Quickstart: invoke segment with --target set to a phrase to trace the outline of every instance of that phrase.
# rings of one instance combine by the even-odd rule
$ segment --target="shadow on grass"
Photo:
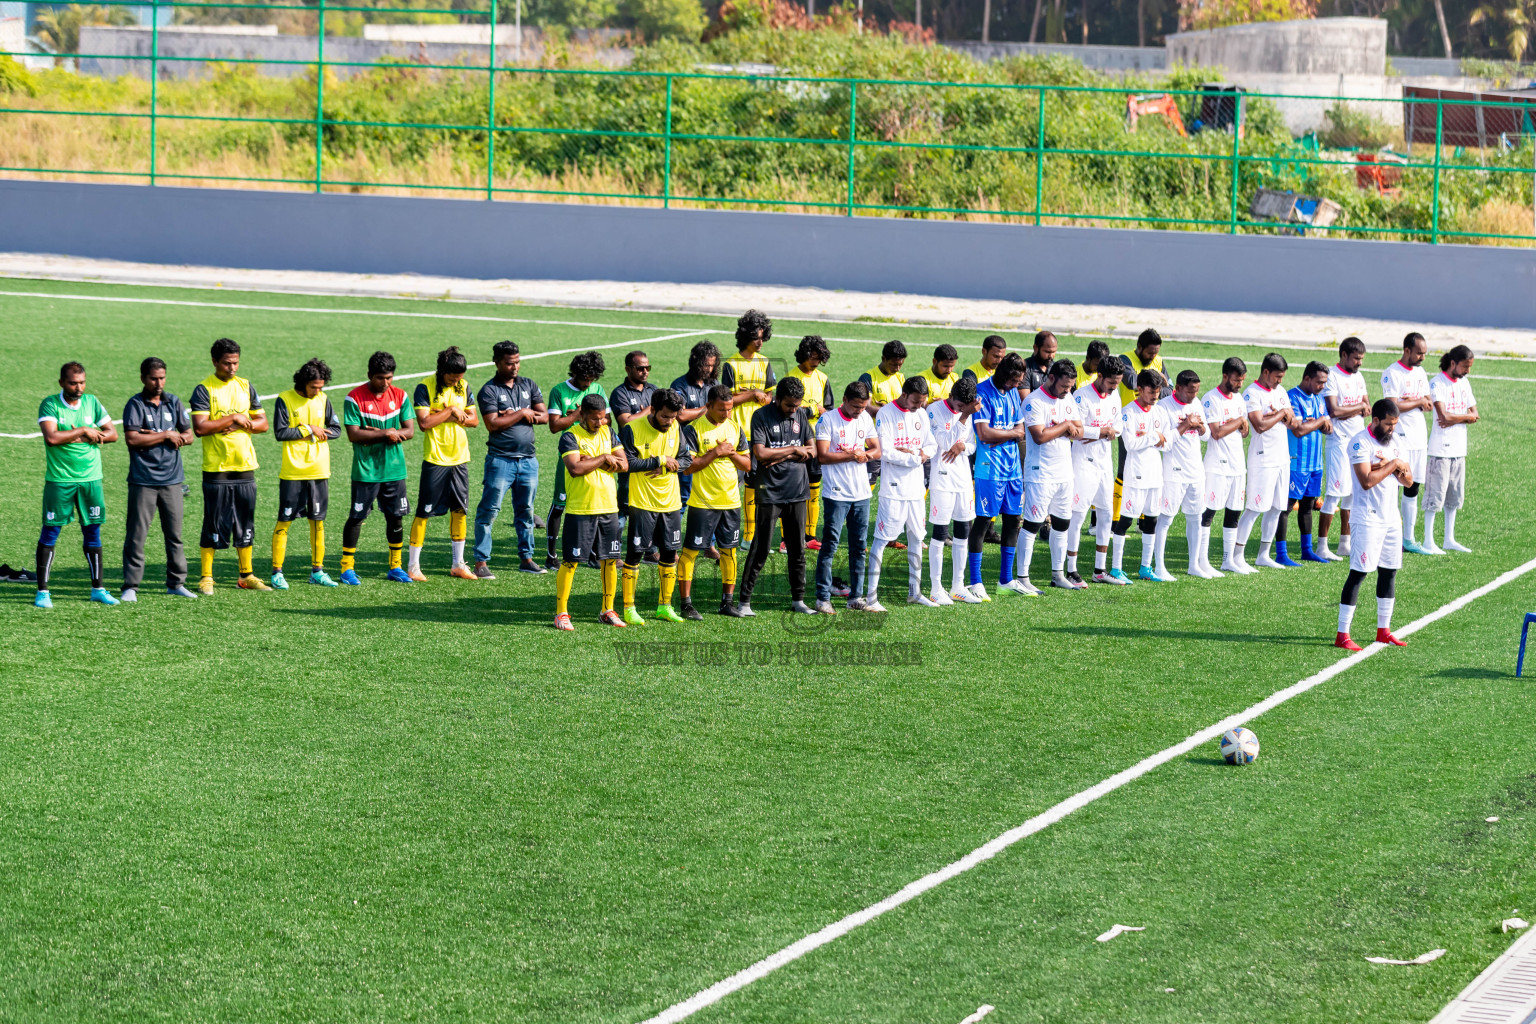
[[[442,601],[339,606],[319,608],[273,608],[273,614],[319,617],[347,620],[383,620],[489,624],[552,623],[554,612],[553,595],[524,597],[504,596],[468,597]],[[573,616],[586,613],[585,602],[573,596],[571,607]],[[589,617],[595,617],[600,601],[593,596]]]
[[[1316,647],[1324,642],[1314,635],[1290,635],[1247,633],[1230,633],[1196,630],[1179,630],[1091,625],[1086,624],[1074,626],[1038,626],[1033,628],[1040,632],[1051,632],[1064,634],[1129,639],[1149,638],[1224,642],[1229,643],[1265,643]]]
[[[1228,767],[1227,763],[1222,757],[1200,756],[1192,756],[1185,758],[1185,763],[1191,765]]]
[[[1431,678],[1464,679],[1491,679],[1512,678],[1514,673],[1501,670],[1469,667],[1451,667],[1427,674]]]

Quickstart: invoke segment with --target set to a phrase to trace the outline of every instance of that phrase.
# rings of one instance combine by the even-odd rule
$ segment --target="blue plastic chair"
[[[1517,678],[1521,676],[1523,669],[1523,662],[1525,654],[1528,635],[1531,623],[1536,620],[1536,612],[1527,612],[1524,618],[1516,672]]]

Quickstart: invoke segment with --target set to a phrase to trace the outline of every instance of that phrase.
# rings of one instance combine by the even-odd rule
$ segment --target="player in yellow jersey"
[[[1109,345],[1100,339],[1089,342],[1084,358],[1078,367],[1076,388],[1079,389],[1097,380],[1099,376],[1101,361],[1109,357]],[[1115,372],[1117,376],[1123,372],[1123,367],[1117,367]]]
[[[804,395],[802,406],[807,412],[813,437],[819,417],[829,409],[836,407],[827,374],[819,368],[830,361],[830,350],[820,335],[808,335],[802,339],[795,353],[796,367],[786,373],[786,377],[794,377],[802,380]],[[808,465],[811,489],[807,509],[805,532],[805,546],[807,550],[819,551],[820,543],[817,537],[821,491],[821,466],[812,459]],[[781,552],[786,547],[781,542]]]
[[[930,367],[920,374],[927,382],[929,390],[929,404],[933,405],[947,398],[955,382],[961,378],[955,370],[959,355],[954,347],[946,343],[940,345],[935,349]]]
[[[739,618],[734,596],[741,530],[740,475],[751,468],[746,435],[731,418],[732,393],[724,384],[711,386],[706,396],[705,414],[687,426],[687,444],[694,453],[688,472],[692,479],[680,563],[679,582],[682,618],[696,621],[703,618],[692,603],[694,568],[700,553],[713,545],[718,546],[722,592],[719,614]]]
[[[629,468],[624,448],[609,430],[607,400],[599,394],[582,397],[576,422],[561,435],[558,445],[559,456],[564,465],[566,477],[566,501],[562,534],[562,561],[556,577],[556,630],[574,631],[567,605],[578,565],[594,553],[600,562],[603,598],[599,621],[619,628],[627,625],[613,608],[617,587],[621,537],[618,510],[617,477]]]
[[[646,622],[635,609],[635,593],[640,565],[650,549],[658,550],[659,590],[656,617],[673,622],[684,621],[670,606],[676,579],[676,564],[682,538],[680,473],[686,475],[693,456],[678,418],[685,405],[684,396],[670,389],[658,389],[649,394],[649,412],[620,426],[618,434],[625,451],[629,480],[629,536],[622,572],[623,619],[627,625],[642,625]]]
[[[410,532],[408,576],[418,583],[426,579],[419,565],[428,519],[448,513],[452,557],[451,576],[472,581],[478,578],[464,560],[467,523],[469,446],[467,430],[479,427],[477,401],[464,380],[468,362],[456,346],[438,352],[435,374],[417,385],[413,399],[417,425],[423,436],[424,463],[419,487],[417,508]]]
[[[721,369],[721,382],[731,390],[732,418],[742,435],[749,435],[752,415],[771,400],[771,394],[777,383],[776,374],[761,350],[772,336],[772,323],[766,314],[754,309],[746,312],[738,320],[735,331],[736,355],[726,360]],[[756,493],[754,487],[742,485],[744,520],[742,542],[749,545],[754,535]]]
[[[990,378],[1007,352],[1007,341],[1000,335],[991,335],[982,340],[982,357],[963,371],[962,376],[969,376],[979,384]]]
[[[341,423],[323,390],[333,376],[326,362],[314,357],[293,374],[294,388],[279,395],[275,403],[273,433],[282,450],[277,521],[272,538],[272,588],[283,590],[290,589],[283,573],[289,527],[296,518],[308,519],[312,551],[310,583],[333,588],[337,583],[324,572],[324,522],[327,514],[330,467],[329,442],[341,436]]]
[[[211,594],[214,588],[213,567],[215,550],[235,546],[239,568],[239,587],[256,591],[272,589],[253,572],[253,547],[257,493],[255,475],[258,465],[252,437],[270,429],[254,385],[238,375],[241,347],[231,339],[221,338],[214,343],[210,351],[214,372],[194,389],[189,403],[195,434],[203,439],[203,468],[202,487],[204,506],[200,544],[201,562],[200,593]]]

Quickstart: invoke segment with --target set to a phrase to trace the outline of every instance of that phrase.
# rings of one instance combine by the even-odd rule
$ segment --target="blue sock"
[[[1301,541],[1301,550],[1304,557],[1313,555],[1313,538],[1311,534],[1302,534],[1300,539]]]
[[[1283,540],[1275,541],[1275,550],[1279,559],[1288,559],[1287,541]]]
[[[1001,561],[999,584],[1006,584],[1012,580],[1017,548],[1013,546],[1001,546]]]
[[[984,553],[968,553],[968,584],[973,585],[982,583],[982,566]]]

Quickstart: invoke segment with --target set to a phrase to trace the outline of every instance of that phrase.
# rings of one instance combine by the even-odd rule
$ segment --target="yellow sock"
[[[691,583],[694,577],[695,566],[700,551],[685,548],[680,552],[677,577],[685,583]]]
[[[622,573],[622,593],[623,605],[625,609],[633,608],[635,604],[635,595],[639,568],[638,564],[630,565],[627,561],[623,564]]]
[[[389,543],[389,569],[397,569],[401,568],[402,562],[402,545],[398,543]]]
[[[274,574],[282,571],[284,565],[286,554],[287,534],[291,526],[290,522],[276,522],[271,542],[272,568]]]
[[[340,562],[340,570],[344,572],[355,569],[355,558],[356,548],[351,548],[343,547]]]
[[[572,588],[577,568],[577,562],[563,562],[556,573],[556,614],[567,614],[568,602]]]
[[[722,584],[723,587],[733,587],[736,583],[738,555],[737,550],[733,548],[721,548],[719,565]]]
[[[449,512],[449,537],[451,541],[465,541],[467,532],[466,523],[467,517],[464,511],[455,510]]]
[[[750,545],[755,536],[755,513],[756,501],[755,488],[743,487],[742,536],[746,543]]]
[[[237,560],[239,572],[242,577],[253,574],[253,546],[236,547]]]
[[[677,567],[675,563],[662,563],[659,568],[660,583],[659,584],[658,607],[670,605],[677,575]]]
[[[821,483],[817,482],[810,487],[810,496],[806,511],[806,522],[805,533],[807,538],[815,538],[819,522],[819,513],[821,490]]]
[[[428,519],[418,516],[413,519],[410,531],[410,546],[418,548],[423,546],[425,538]]]
[[[215,553],[215,549],[210,547],[202,547],[200,550],[201,562],[201,577],[212,577],[213,571]]]
[[[616,593],[618,580],[618,561],[613,559],[604,559],[601,564],[602,588],[603,593],[601,611],[614,611],[614,601]]]
[[[312,553],[312,571],[319,571],[323,568],[325,551],[325,524],[323,520],[310,520],[310,538]]]

